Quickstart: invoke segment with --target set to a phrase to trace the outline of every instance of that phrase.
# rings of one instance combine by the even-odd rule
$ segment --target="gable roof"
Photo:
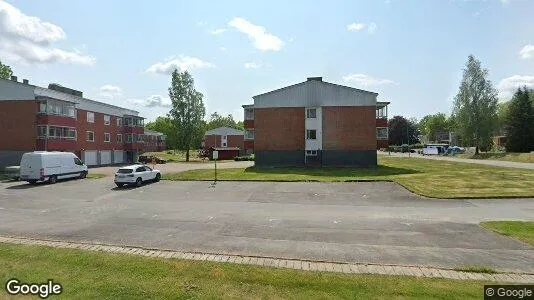
[[[244,131],[238,130],[234,128],[226,127],[219,127],[214,129],[206,131],[205,133],[206,137],[208,135],[244,135]]]
[[[323,81],[321,80],[308,80],[303,82],[276,89],[275,90],[263,93],[253,96],[253,100],[257,97],[266,95],[278,92],[284,90],[303,85],[310,84],[319,83],[324,85],[328,85],[340,88],[344,88],[360,92],[369,93],[369,94],[378,95],[378,93],[372,92],[365,90],[355,88],[332,83]]]

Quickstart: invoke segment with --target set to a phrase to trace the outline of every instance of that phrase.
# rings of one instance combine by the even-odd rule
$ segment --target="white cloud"
[[[227,49],[228,48],[222,46],[218,48],[222,51],[226,51]]]
[[[122,89],[120,87],[107,84],[107,85],[102,86],[100,89],[101,92],[104,92],[116,94],[122,94]]]
[[[365,28],[366,26],[366,24],[360,23],[352,23],[347,25],[347,30],[350,31],[359,31]]]
[[[168,108],[172,106],[172,101],[167,97],[160,95],[152,95],[144,99],[130,99],[126,101],[127,103],[139,106],[151,108],[159,107]]]
[[[201,68],[212,68],[216,66],[208,62],[202,60],[198,58],[180,55],[178,58],[170,57],[161,62],[156,63],[149,67],[146,71],[147,73],[171,74],[176,68],[180,71],[196,69]]]
[[[519,54],[522,59],[525,59],[534,58],[534,45],[530,44],[525,46],[520,50]]]
[[[214,35],[219,35],[225,32],[226,32],[227,29],[223,28],[218,28],[220,29],[216,29],[209,32]]]
[[[53,63],[58,62],[85,65],[94,65],[96,61],[94,57],[83,55],[78,51],[68,51],[53,47],[52,43],[66,39],[66,35],[62,28],[57,25],[43,21],[37,17],[25,15],[19,9],[4,1],[0,0],[0,55],[8,60],[19,61],[25,63]]]
[[[354,32],[361,31],[367,28],[367,32],[370,34],[372,34],[376,31],[377,27],[376,23],[372,23],[374,22],[368,24],[362,23],[358,23],[354,22],[345,26],[348,31]]]
[[[266,28],[252,23],[241,17],[236,17],[229,22],[228,25],[247,35],[253,42],[254,47],[262,51],[279,51],[284,46],[284,42],[278,37],[266,31]]]
[[[367,29],[368,33],[372,34],[376,31],[377,27],[378,26],[374,23],[371,23],[369,24]]]
[[[399,84],[389,79],[385,79],[375,78],[365,74],[350,74],[342,77],[343,81],[350,83],[358,84],[364,86],[370,86],[388,84],[398,85]]]
[[[519,87],[525,86],[529,88],[534,89],[534,76],[513,75],[513,76],[502,79],[498,85],[498,88],[501,98],[508,98],[512,96]]]
[[[261,67],[261,64],[258,64],[254,62],[247,62],[243,64],[246,69],[257,69]]]

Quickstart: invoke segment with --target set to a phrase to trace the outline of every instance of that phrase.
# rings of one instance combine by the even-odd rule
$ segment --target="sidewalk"
[[[491,274],[466,272],[420,266],[409,266],[366,264],[354,264],[331,262],[300,260],[266,257],[258,257],[207,253],[187,252],[140,248],[141,247],[108,245],[85,243],[66,242],[14,237],[6,237],[0,236],[0,243],[5,243],[29,245],[37,245],[58,248],[67,248],[88,251],[98,251],[136,255],[169,259],[185,259],[255,265],[270,267],[294,269],[308,271],[318,271],[357,274],[374,274],[442,278],[462,280],[473,280],[492,281],[506,283],[534,283],[534,274],[504,273]]]
[[[377,151],[379,156],[405,157],[411,157],[427,159],[438,160],[450,161],[464,163],[468,163],[486,165],[501,167],[513,168],[528,169],[534,170],[534,163],[525,163],[504,161],[492,160],[473,159],[449,157],[445,156],[434,156],[424,155],[413,153],[410,154],[406,153],[398,153],[390,152],[392,153]]]

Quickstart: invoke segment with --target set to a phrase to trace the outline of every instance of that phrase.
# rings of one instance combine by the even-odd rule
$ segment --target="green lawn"
[[[464,158],[479,159],[496,160],[516,162],[529,163],[534,163],[534,153],[505,153],[501,152],[495,153],[490,152],[486,153],[479,153],[477,156],[473,153],[456,154],[454,157]]]
[[[4,173],[0,173],[0,181],[7,180],[9,179],[8,175]]]
[[[11,278],[16,278],[24,282],[44,282],[48,279],[52,279],[63,286],[63,294],[56,298],[71,299],[189,299],[207,298],[258,299],[329,299],[333,298],[356,299],[481,299],[483,291],[483,282],[411,277],[405,276],[356,275],[281,269],[225,263],[221,263],[141,257],[130,255],[91,252],[69,249],[56,249],[47,247],[0,244],[0,280],[4,283]],[[3,287],[0,292],[0,298],[8,297]]]
[[[410,190],[418,194],[429,197],[446,198],[473,198],[496,197],[534,197],[534,170],[503,168],[490,166],[415,158],[379,156],[379,166],[375,169],[347,168],[258,168],[218,169],[218,180],[225,180],[288,181],[344,181],[371,180],[382,180],[395,181]],[[214,180],[213,170],[192,170],[179,173],[164,174],[162,178],[173,180]]]
[[[165,150],[167,151],[155,152],[146,152],[141,155],[149,155],[147,156],[153,155],[164,159],[168,161],[169,162],[185,162],[186,155],[186,151],[182,150]],[[190,162],[202,162],[203,160],[199,158],[198,157],[198,150],[190,150]]]
[[[490,221],[488,222],[482,222],[480,225],[485,228],[496,232],[504,235],[512,237],[534,246],[534,221]]]

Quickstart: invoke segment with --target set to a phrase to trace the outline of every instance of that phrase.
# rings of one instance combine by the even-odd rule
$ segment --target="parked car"
[[[158,164],[165,164],[167,161],[164,159],[156,156],[152,156],[143,155],[139,156],[138,161],[143,164],[148,164],[154,162]]]
[[[68,152],[59,152],[36,151],[23,154],[20,164],[20,180],[23,180],[33,184],[39,181],[47,181],[53,184],[59,179],[72,178],[85,178],[88,173],[88,168],[74,153]]]
[[[119,187],[126,185],[130,185],[141,186],[144,182],[151,181],[158,182],[161,178],[161,173],[159,170],[153,169],[145,165],[132,165],[119,168],[116,173],[114,180],[115,184]]]
[[[20,166],[7,166],[9,167],[5,167],[4,172],[8,177],[9,179],[14,180],[19,180],[20,176]]]

